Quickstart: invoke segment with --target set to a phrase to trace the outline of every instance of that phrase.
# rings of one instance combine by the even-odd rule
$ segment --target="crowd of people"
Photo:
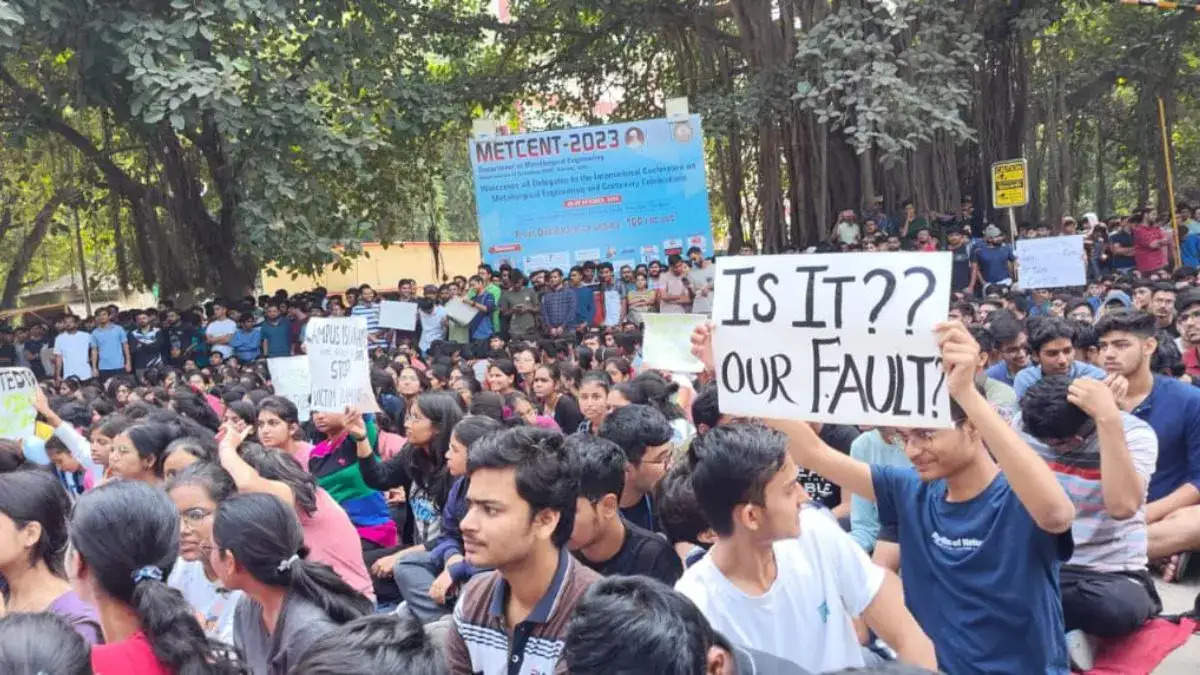
[[[948,429],[887,428],[736,418],[722,413],[712,367],[712,325],[697,328],[690,348],[707,366],[702,373],[666,372],[642,363],[642,322],[647,312],[711,312],[714,268],[698,249],[637,267],[590,263],[566,271],[479,267],[475,275],[421,288],[406,278],[388,298],[417,302],[419,319],[411,332],[381,327],[379,293],[370,287],[208,302],[192,308],[99,309],[91,316],[6,330],[0,365],[28,366],[40,380],[35,433],[0,445],[0,668],[32,673],[489,673],[804,673],[835,672],[1062,673],[1090,666],[1097,642],[1130,634],[1163,611],[1152,578],[1179,579],[1200,542],[1200,293],[1195,270],[1105,267],[1123,253],[1117,231],[1090,228],[1090,283],[1082,289],[1021,290],[1018,270],[1006,256],[1001,279],[988,250],[1010,250],[991,226],[972,242],[969,221],[948,229],[872,219],[852,237],[853,212],[835,227],[841,249],[877,247],[871,227],[955,252],[954,299],[938,335],[955,426]],[[267,359],[304,353],[305,322],[315,316],[366,318],[374,413],[352,408],[301,415],[295,401],[274,393]],[[465,324],[446,307],[465,303],[477,313]],[[1126,219],[1135,229],[1151,215],[1140,212]],[[960,276],[961,247],[974,247]]]

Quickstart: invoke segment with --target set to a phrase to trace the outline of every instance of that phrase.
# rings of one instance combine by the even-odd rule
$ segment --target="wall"
[[[433,259],[429,245],[424,242],[396,242],[384,249],[379,243],[364,243],[364,255],[355,259],[353,265],[343,273],[330,266],[314,277],[300,276],[294,279],[287,273],[282,272],[272,278],[264,271],[261,281],[264,293],[271,294],[282,288],[291,294],[308,290],[322,285],[331,293],[338,293],[365,283],[380,291],[394,290],[400,278],[412,278],[420,285],[443,282],[456,275],[471,276],[481,261],[478,242],[445,242],[440,245],[442,260],[441,278],[435,278]]]

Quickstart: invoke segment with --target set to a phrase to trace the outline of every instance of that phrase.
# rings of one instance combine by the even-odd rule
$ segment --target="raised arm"
[[[1039,528],[1051,533],[1062,533],[1070,528],[1075,516],[1074,507],[1047,464],[1023,441],[1015,430],[992,407],[975,386],[974,375],[979,356],[979,345],[959,321],[941,323],[935,328],[941,349],[948,391],[962,409],[1005,474],[1010,486]]]
[[[1072,382],[1068,390],[1067,400],[1088,414],[1095,422],[1099,442],[1102,497],[1107,513],[1114,519],[1123,520],[1134,516],[1142,505],[1146,494],[1146,482],[1137,472],[1129,449],[1121,414],[1112,391],[1104,382],[1082,376]]]
[[[238,449],[243,441],[253,432],[253,427],[247,426],[240,432],[227,422],[222,428],[222,434],[219,445],[219,460],[221,465],[232,477],[239,491],[271,494],[283,501],[290,508],[295,508],[295,494],[285,482],[264,478],[238,454]]]

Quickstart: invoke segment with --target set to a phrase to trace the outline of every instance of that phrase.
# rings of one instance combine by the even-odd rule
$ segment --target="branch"
[[[13,261],[4,285],[3,294],[0,298],[0,308],[10,308],[14,306],[22,286],[21,282],[31,264],[34,254],[47,234],[52,217],[62,203],[75,201],[81,197],[79,191],[73,188],[61,188],[53,194],[36,216],[32,229],[25,238]]]

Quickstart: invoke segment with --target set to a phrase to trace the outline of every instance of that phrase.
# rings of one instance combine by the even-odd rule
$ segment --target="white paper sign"
[[[690,336],[694,328],[708,319],[707,315],[687,314],[666,314],[644,313],[643,363],[647,368],[689,373],[703,371],[703,363],[691,354]]]
[[[334,318],[310,318],[307,325],[305,342],[310,374],[310,410],[340,412],[348,406],[363,407],[365,401],[375,401],[370,385],[367,347],[368,333],[366,318],[362,316]]]
[[[35,376],[28,368],[0,368],[0,438],[17,439],[32,436],[35,430],[36,412],[34,407],[35,393],[37,382]]]
[[[310,389],[311,385],[308,355],[268,358],[268,366],[272,384],[276,395],[281,396],[297,406],[299,420],[302,424],[310,418]]]
[[[382,327],[408,331],[415,330],[417,319],[418,303],[403,301],[389,301],[385,300],[380,303],[379,325]]]
[[[445,304],[445,310],[450,318],[463,325],[469,325],[479,311],[459,298],[453,298]]]
[[[1018,261],[1018,285],[1024,289],[1034,289],[1079,286],[1086,285],[1086,272],[1084,254],[1084,237],[1080,235],[1062,236],[1017,240],[1015,253]]]
[[[721,257],[717,261],[713,307],[715,364],[722,412],[742,416],[789,418],[830,423],[916,427],[950,427],[949,401],[933,326],[947,318],[950,293],[951,257],[949,253],[889,252]]]

